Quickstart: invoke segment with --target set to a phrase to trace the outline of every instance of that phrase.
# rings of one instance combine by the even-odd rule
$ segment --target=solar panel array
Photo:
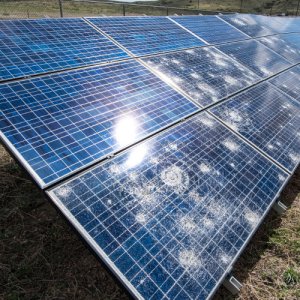
[[[110,17],[108,18],[88,18],[88,20],[99,29],[106,33],[132,53],[137,56],[140,56],[162,52],[187,48],[204,45],[205,43],[201,40],[175,24],[170,19],[163,17],[129,17],[125,18],[121,17]]]
[[[63,70],[67,68],[75,67],[127,58],[127,54],[113,43],[109,39],[97,32],[81,19],[41,19],[37,20],[10,20],[0,21],[0,80],[8,79],[43,73],[51,71]]]
[[[226,23],[217,16],[203,16],[200,18],[197,16],[182,16],[180,17],[172,17],[172,19],[192,32],[197,35],[210,44],[218,44],[218,43],[234,41],[239,40],[244,40],[250,38],[240,31],[229,24]]]
[[[300,162],[300,134],[299,72],[300,34],[299,19],[248,15],[226,15],[221,16],[159,17],[120,17],[0,21],[0,72],[0,139],[93,249],[136,298],[144,299],[209,299],[223,280]]]

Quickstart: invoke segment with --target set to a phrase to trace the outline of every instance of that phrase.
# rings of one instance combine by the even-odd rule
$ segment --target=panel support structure
[[[224,280],[223,284],[226,289],[232,293],[232,295],[237,295],[240,291],[242,287],[242,285],[234,276],[230,275],[228,275],[228,277]]]
[[[273,206],[273,209],[280,215],[284,214],[286,212],[287,208],[281,201],[276,201]]]

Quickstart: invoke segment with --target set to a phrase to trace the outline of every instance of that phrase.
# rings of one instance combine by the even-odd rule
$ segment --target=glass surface
[[[203,113],[133,148],[123,154],[76,177],[52,190],[50,195],[54,201],[93,246],[97,253],[115,270],[134,287],[133,293],[138,293],[145,299],[207,299],[218,286],[218,283],[255,229],[272,203],[287,177],[284,172],[246,144],[234,134],[206,113]]]
[[[293,100],[288,96],[280,92],[271,85],[266,83],[263,83],[243,93],[238,95],[216,107],[212,108],[211,111],[220,118],[234,130],[238,132],[282,165],[291,172],[296,168],[300,161],[300,104]]]
[[[232,26],[215,16],[181,16],[177,17],[173,17],[171,18],[189,30],[203,39],[210,44],[216,44],[224,42],[234,41],[247,39],[249,37],[238,30]]]
[[[270,82],[290,96],[299,101],[300,101],[300,83],[299,85],[300,79],[300,67],[296,66],[286,71],[271,79]]]
[[[97,63],[105,62],[127,58],[127,54],[108,39],[100,33],[99,33],[84,21],[80,19],[40,19],[38,20],[10,20],[0,21],[0,80],[15,78],[81,66]]]
[[[88,18],[89,21],[109,35],[136,56],[139,56],[156,53],[187,48],[204,45],[205,43],[177,25],[166,17],[115,17],[113,18],[110,17],[106,18]]]
[[[234,60],[224,54],[213,47],[206,47],[204,48],[194,49],[151,57],[144,58],[143,61],[153,68],[162,79],[175,85],[186,93],[201,106],[204,107],[214,103],[240,90],[257,82],[260,78],[251,71]]]
[[[218,46],[217,48],[250,69],[258,75],[263,78],[268,77],[277,73],[290,66],[291,64],[281,56],[280,56],[273,51],[262,44],[256,41],[252,40],[237,42],[235,43],[223,45]]]
[[[282,39],[288,43],[289,43],[293,45],[299,50],[300,48],[300,33],[295,33],[291,34],[288,34],[282,35]],[[299,27],[300,29],[300,25],[299,23]]]
[[[49,183],[58,180],[74,171],[125,147],[156,131],[161,129],[199,109],[195,105],[172,89],[137,62],[125,62],[104,66],[72,71],[6,84],[0,85],[0,129],[7,138],[44,183]]]
[[[300,62],[300,45],[299,43],[299,47],[289,42],[285,39],[285,35],[278,35],[274,36],[271,36],[258,39],[258,41],[262,43],[273,50],[278,54],[283,56],[284,57],[290,62],[294,64]]]

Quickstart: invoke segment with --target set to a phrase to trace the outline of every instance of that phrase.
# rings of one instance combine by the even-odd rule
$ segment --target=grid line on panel
[[[296,66],[280,74],[269,80],[270,82],[282,91],[284,92],[293,98],[299,101],[300,101],[300,87],[299,83],[300,79],[300,69],[299,65]]]
[[[225,42],[229,42],[246,39],[250,38],[243,33],[216,16],[179,16],[177,17],[171,17],[171,19],[175,21],[187,29],[201,38],[209,44],[217,44]]]
[[[108,17],[106,18],[86,18],[86,19],[108,35],[136,56],[140,56],[157,53],[205,45],[200,39],[195,37],[191,34],[177,25],[166,17],[126,17],[128,18],[116,17],[114,18]]]
[[[232,58],[235,59],[261,77],[265,78],[273,75],[292,65],[280,55],[277,54],[272,50],[260,43],[255,40],[246,40],[248,41],[237,42],[230,44],[226,44],[217,46],[217,50],[218,49],[228,55]]]
[[[85,172],[51,190],[50,197],[67,208],[86,231],[87,235],[97,243],[110,259],[113,264],[146,300],[166,297],[171,299],[194,298],[207,298],[217,287],[218,283],[250,234],[254,231],[265,210],[271,203],[288,175],[267,160],[259,153],[255,151],[212,117],[202,113],[164,132],[112,159]]]
[[[204,43],[204,45],[208,45],[208,43],[202,38],[198,35],[193,32],[186,27],[185,27],[179,23],[173,18],[168,16],[167,18],[175,24],[189,33],[194,36],[198,39]]]
[[[104,36],[96,31],[82,19],[41,19],[37,20],[5,20],[0,22],[0,36],[2,37],[0,45],[0,51],[1,75],[0,80],[4,80],[39,74],[84,66],[99,63],[105,63],[124,59],[128,58],[128,55]]]
[[[292,174],[300,161],[300,137],[298,133],[300,126],[300,104],[296,102],[287,95],[282,93],[266,82],[258,85],[226,101],[210,110],[215,116],[219,118],[232,129],[269,156]]]
[[[147,65],[163,80],[171,84],[181,90],[202,107],[206,107],[215,103],[261,80],[256,74],[213,47],[202,48],[186,50],[174,53],[164,54],[157,56],[143,58],[142,61]]]
[[[0,126],[2,132],[38,175],[47,184],[56,181],[110,154],[127,147],[145,137],[156,132],[197,111],[197,107],[168,86],[136,62],[127,62],[113,65],[74,71],[1,85],[1,95],[0,104],[2,112]]]

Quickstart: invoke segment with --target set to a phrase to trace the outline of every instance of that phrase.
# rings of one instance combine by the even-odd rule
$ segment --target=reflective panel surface
[[[253,40],[249,41],[244,41],[230,44],[222,45],[218,46],[217,48],[238,61],[244,65],[249,68],[258,75],[264,78],[272,75],[290,66],[291,64],[281,56],[280,56],[270,49],[258,42]]]
[[[293,45],[299,49],[300,49],[300,33],[296,33],[292,34],[288,34],[282,35],[282,39],[288,43],[292,44]],[[300,29],[300,25],[299,23],[299,27]]]
[[[201,114],[131,149],[127,152],[74,178],[67,182],[58,186],[50,192],[50,197],[99,255],[131,290],[138,296],[148,299],[205,299],[211,295],[247,240],[255,230],[275,198],[287,177],[285,173],[254,150],[214,119],[205,114]]]
[[[296,66],[286,71],[271,79],[270,82],[283,91],[295,99],[299,101],[300,101],[300,67]]]
[[[177,25],[166,17],[113,17],[103,18],[88,18],[89,21],[109,35],[135,55],[138,56],[155,53],[181,49],[204,45],[205,43]]]
[[[10,20],[0,21],[0,80],[20,77],[81,66],[97,63],[123,59],[129,57],[126,53],[114,44],[107,38],[95,30],[89,25],[81,19],[49,19],[27,20]]]
[[[260,78],[251,71],[234,60],[225,55],[213,47],[207,47],[203,48],[187,50],[179,52],[144,58],[143,61],[153,68],[162,79],[175,85],[186,93],[203,107],[218,101],[227,96],[255,83]]]
[[[252,37],[256,37],[268,35],[273,34],[278,32],[273,30],[267,26],[267,22],[260,22],[255,15],[238,14],[235,14],[231,15],[225,15],[219,16],[227,22],[231,24],[246,34]]]
[[[238,95],[216,107],[212,108],[211,111],[220,118],[234,130],[239,133],[250,141],[291,172],[296,168],[300,161],[300,104],[293,100],[288,96],[280,92],[271,85],[266,83],[263,83],[243,93]]]
[[[41,186],[58,180],[74,171],[86,166],[93,162],[125,147],[197,110],[195,105],[176,92],[146,69],[136,62],[126,62],[107,66],[90,68],[41,77],[7,84],[0,85],[0,130],[10,143],[22,157],[36,174],[36,178]]]
[[[290,62],[294,64],[300,62],[300,44],[298,49],[295,44],[289,43],[284,37],[287,35],[277,35],[275,36],[271,36],[258,39],[258,41],[262,43],[273,50],[278,54],[282,55],[284,57]]]
[[[210,44],[216,44],[224,42],[241,40],[249,38],[249,37],[238,30],[217,17],[218,16],[181,16],[177,17],[173,17],[171,18],[189,30],[203,39]]]

